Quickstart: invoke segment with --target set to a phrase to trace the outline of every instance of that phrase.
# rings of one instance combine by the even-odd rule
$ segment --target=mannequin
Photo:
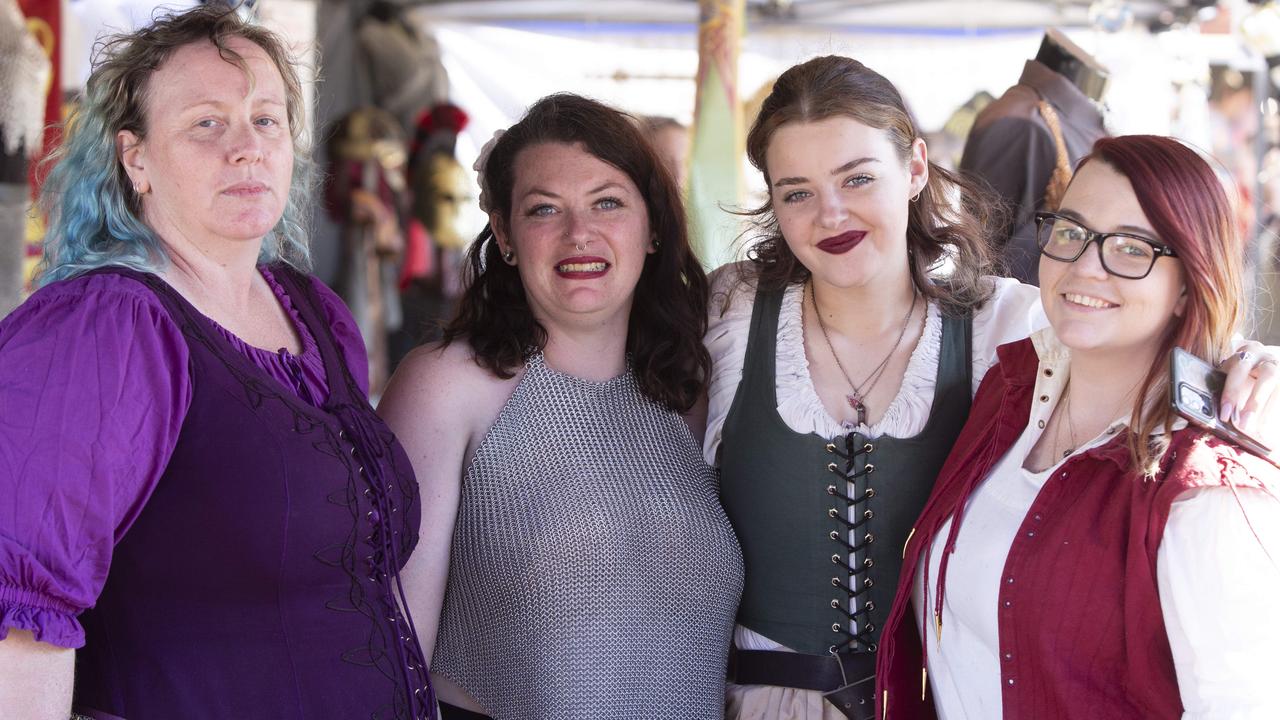
[[[1107,135],[1100,104],[1108,79],[1108,70],[1058,30],[1049,29],[1034,60],[1028,60],[1018,82],[979,113],[966,143],[959,169],[973,173],[987,182],[1006,204],[1006,224],[995,236],[1007,274],[1024,282],[1037,285],[1038,253],[1033,215],[1038,211],[1055,209],[1069,181],[1074,164],[1089,151],[1096,140]]]
[[[1083,93],[1095,102],[1101,102],[1109,80],[1109,71],[1096,60],[1057,29],[1052,27],[1046,33],[1034,60],[1066,78]]]
[[[364,338],[369,355],[370,393],[376,398],[389,376],[390,366],[388,335],[401,327],[402,319],[398,282],[405,246],[402,221],[408,198],[405,171],[407,149],[400,126],[392,115],[375,107],[365,107],[352,112],[339,122],[329,144],[331,164],[327,197],[330,213],[343,227],[342,261],[339,280],[335,288],[350,308]]]

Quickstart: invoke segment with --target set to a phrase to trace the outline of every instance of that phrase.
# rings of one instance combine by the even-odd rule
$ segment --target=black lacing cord
[[[843,528],[829,532],[829,538],[837,544],[838,551],[831,558],[833,563],[843,568],[849,577],[848,583],[841,582],[837,576],[832,578],[832,585],[848,595],[844,600],[832,599],[831,606],[839,615],[839,620],[831,625],[832,631],[842,639],[829,647],[830,652],[835,653],[862,648],[875,651],[874,633],[876,628],[869,622],[858,622],[876,608],[869,599],[855,605],[859,597],[869,592],[875,584],[869,576],[873,561],[869,558],[855,564],[855,555],[869,547],[875,540],[874,535],[868,531],[851,543],[847,538],[874,518],[874,513],[867,505],[876,492],[868,487],[864,492],[854,495],[846,494],[850,483],[873,473],[875,466],[866,462],[861,469],[856,469],[857,458],[874,452],[874,444],[868,441],[857,447],[855,435],[851,433],[845,437],[843,450],[835,442],[827,444],[826,450],[841,459],[844,463],[830,462],[826,469],[840,479],[826,487],[827,493],[841,502],[828,510],[828,516],[838,522]],[[858,519],[850,521],[849,515],[853,515]],[[857,632],[850,631],[856,626]]]

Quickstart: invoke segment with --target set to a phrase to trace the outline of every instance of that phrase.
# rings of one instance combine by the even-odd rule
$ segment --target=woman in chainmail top
[[[424,507],[423,538],[404,572],[422,646],[435,649],[431,664],[444,718],[575,719],[721,718],[726,658],[744,576],[739,544],[717,499],[716,475],[702,459],[699,436],[709,358],[703,344],[706,280],[690,249],[676,184],[629,117],[598,103],[571,95],[555,95],[535,103],[478,164],[490,223],[469,251],[470,284],[442,342],[416,350],[400,365],[379,410],[407,448],[420,482]]]

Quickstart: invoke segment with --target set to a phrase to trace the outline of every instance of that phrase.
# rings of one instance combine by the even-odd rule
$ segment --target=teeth
[[[568,263],[557,266],[558,271],[564,273],[579,273],[600,272],[606,270],[607,264],[603,262],[596,262],[592,263]]]
[[[1088,296],[1070,293],[1063,295],[1067,300],[1073,303],[1083,305],[1089,307],[1102,309],[1114,307],[1114,304],[1108,302],[1100,299]]]

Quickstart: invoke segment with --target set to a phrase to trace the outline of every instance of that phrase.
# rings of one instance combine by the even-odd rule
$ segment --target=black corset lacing
[[[829,539],[838,546],[838,551],[831,556],[832,563],[842,568],[846,577],[842,579],[839,574],[832,577],[831,584],[846,596],[834,597],[830,602],[831,607],[839,616],[830,629],[842,638],[828,648],[832,654],[861,650],[875,652],[877,648],[874,638],[875,627],[868,614],[876,608],[868,597],[859,601],[875,585],[869,574],[874,562],[868,556],[858,563],[856,556],[866,550],[875,540],[869,525],[875,514],[869,505],[876,492],[869,485],[864,491],[853,496],[846,494],[857,479],[874,473],[875,465],[864,461],[860,470],[856,459],[863,455],[871,455],[874,451],[874,444],[866,441],[859,446],[855,432],[843,437],[844,450],[837,446],[840,440],[826,444],[826,450],[842,459],[844,463],[832,462],[827,465],[827,470],[841,479],[826,486],[827,493],[840,501],[828,509],[828,516],[840,523],[841,529],[830,530]]]

